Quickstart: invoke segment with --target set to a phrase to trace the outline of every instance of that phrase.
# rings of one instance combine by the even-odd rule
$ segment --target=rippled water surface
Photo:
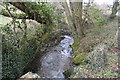
[[[44,55],[40,61],[41,62],[41,66],[38,70],[38,75],[42,76],[40,77],[51,78],[64,78],[63,72],[65,72],[63,71],[69,67],[69,62],[70,64],[69,58],[72,57],[70,53],[71,53],[72,49],[70,46],[71,45],[75,42],[74,41],[72,37],[65,35],[61,37],[64,37],[63,41],[62,39],[61,41],[58,45],[50,49],[46,55]]]

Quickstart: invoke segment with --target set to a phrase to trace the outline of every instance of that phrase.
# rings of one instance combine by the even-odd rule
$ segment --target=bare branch
[[[2,15],[7,17],[11,17],[12,14],[13,19],[14,18],[21,19],[31,19],[28,17],[27,16],[26,14],[21,14],[11,13],[11,15],[9,14],[7,14],[9,13],[4,10],[3,9],[0,13]]]
[[[41,15],[37,9],[37,4],[36,7],[32,6],[31,4],[27,4],[27,2],[9,2],[9,3],[17,8],[27,14],[30,19],[35,20],[40,23],[44,24],[48,24],[52,23],[52,21],[50,17],[50,15],[45,15],[47,16],[43,18],[42,15],[42,13]],[[31,11],[31,9],[33,10],[35,11]]]

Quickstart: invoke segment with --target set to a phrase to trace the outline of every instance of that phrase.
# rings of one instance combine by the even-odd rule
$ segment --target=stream
[[[70,63],[70,59],[68,59],[72,57],[71,53],[72,49],[70,46],[74,43],[74,41],[73,37],[67,36],[69,35],[65,35],[60,37],[63,37],[64,39],[60,41],[60,42],[57,46],[53,47],[50,49],[48,51],[46,55],[42,56],[41,61],[40,59],[41,66],[42,67],[38,68],[38,72],[37,73],[40,77],[45,78],[65,78],[64,74],[63,73],[68,67],[69,69]]]

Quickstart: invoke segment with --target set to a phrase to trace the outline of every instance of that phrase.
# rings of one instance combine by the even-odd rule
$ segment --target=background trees
[[[113,7],[112,8],[112,12],[110,16],[111,20],[112,19],[116,17],[116,12],[117,14],[118,10],[120,10],[119,4],[120,6],[119,1],[120,0],[114,0]]]
[[[84,37],[84,30],[82,22],[83,22],[82,16],[83,14],[83,1],[79,2],[70,2],[72,1],[68,2],[68,5],[67,2],[63,3],[63,7],[64,7],[67,18],[69,25],[70,26],[72,27],[70,27],[72,31],[73,32],[77,33],[75,34],[78,35],[79,39],[80,38]]]

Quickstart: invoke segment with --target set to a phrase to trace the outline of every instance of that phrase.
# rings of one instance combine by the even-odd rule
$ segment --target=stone
[[[40,76],[36,73],[29,72],[24,75],[19,78],[40,78]]]

